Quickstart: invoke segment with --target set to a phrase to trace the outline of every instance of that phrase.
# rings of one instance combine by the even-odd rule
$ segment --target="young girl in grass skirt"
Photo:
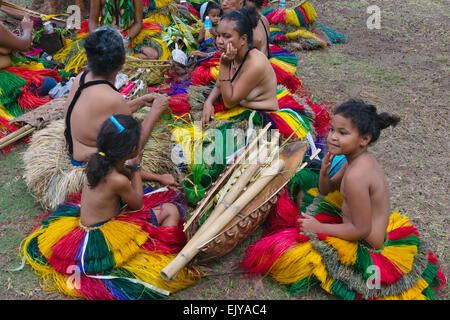
[[[367,149],[369,144],[377,141],[381,130],[391,125],[396,125],[399,119],[386,113],[377,114],[375,107],[358,101],[348,101],[335,110],[327,140],[330,152],[324,157],[319,175],[310,170],[301,171],[291,180],[287,191],[277,204],[276,215],[270,219],[272,229],[259,241],[249,248],[241,265],[254,274],[268,274],[278,282],[289,285],[289,291],[293,294],[301,293],[318,284],[325,290],[344,299],[432,299],[440,288],[447,283],[435,257],[408,218],[396,211],[390,214],[389,191],[385,175],[374,156]],[[330,165],[334,156],[344,154],[348,161],[330,178]],[[302,197],[302,201],[295,203],[291,198]]]
[[[43,220],[40,227],[23,241],[22,252],[31,266],[43,279],[47,287],[77,298],[96,299],[155,299],[163,297],[193,284],[201,278],[199,270],[184,268],[173,282],[164,281],[159,274],[186,242],[186,238],[182,230],[182,219],[186,205],[181,193],[168,189],[161,189],[145,194],[142,185],[141,171],[139,166],[142,156],[138,149],[140,133],[139,123],[129,115],[117,115],[111,117],[104,122],[97,138],[98,153],[91,156],[86,167],[87,180],[83,187],[82,194],[74,195]],[[121,205],[126,202],[125,210]]]

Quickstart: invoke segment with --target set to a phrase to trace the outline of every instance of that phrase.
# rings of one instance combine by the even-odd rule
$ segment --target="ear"
[[[248,43],[248,38],[247,34],[245,34],[241,36],[241,46]]]
[[[360,143],[360,147],[363,148],[367,146],[371,142],[372,138],[373,135],[371,134],[366,134],[362,136],[361,135]]]

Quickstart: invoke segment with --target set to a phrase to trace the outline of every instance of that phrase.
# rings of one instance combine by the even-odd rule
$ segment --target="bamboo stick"
[[[25,131],[26,131],[33,127],[32,126],[28,124],[21,128],[9,134],[1,139],[0,140],[0,145],[6,144],[5,143],[13,138],[18,135]]]
[[[3,1],[2,5],[6,7],[12,8],[22,12],[27,13],[31,15],[39,17],[43,15],[43,14],[17,5],[9,2],[7,1]],[[61,23],[66,23],[66,21],[60,18],[53,17],[49,20],[54,20]]]
[[[262,165],[258,163],[254,163],[249,165],[230,189],[222,200],[218,203],[205,222],[201,226],[185,246],[187,251],[197,240],[201,235],[202,230],[207,230],[216,220],[238,197],[242,192],[247,185],[250,180],[256,172]],[[253,153],[251,154],[250,161],[256,161],[257,154],[257,150],[253,150]],[[261,162],[265,163],[268,157],[267,153],[264,158]]]
[[[22,132],[14,137],[15,138],[10,139],[4,143],[0,145],[0,149],[4,149],[3,148],[28,135],[36,129],[35,127],[32,127],[27,130]]]
[[[214,186],[210,189],[206,196],[201,200],[197,208],[195,209],[190,218],[185,224],[183,231],[184,233],[197,216],[202,211],[212,198],[212,197],[222,184],[231,172],[233,172],[236,167],[242,162],[253,147],[257,145],[258,141],[264,136],[271,125],[270,121],[260,133],[248,146],[241,154],[231,166],[227,169],[226,173],[219,178],[216,182]]]
[[[284,161],[278,158],[270,167],[266,168],[260,178],[256,181],[230,206],[217,219],[207,230],[201,230],[201,234],[196,241],[187,248],[187,251],[184,247],[171,263],[168,264],[160,273],[164,280],[171,281],[178,273],[199,251],[198,246],[215,236],[258,194],[284,167]]]

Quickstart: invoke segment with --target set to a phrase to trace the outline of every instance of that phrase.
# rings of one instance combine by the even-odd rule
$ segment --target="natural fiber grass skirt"
[[[24,240],[21,246],[21,251],[35,272],[42,277],[43,287],[48,290],[58,291],[75,298],[98,299],[158,299],[194,284],[202,277],[200,271],[192,268],[184,268],[174,280],[170,282],[163,280],[159,272],[171,261],[186,243],[186,237],[182,230],[182,224],[176,227],[157,227],[151,224],[150,209],[161,203],[175,200],[180,195],[170,190],[165,192],[156,192],[144,197],[144,208],[138,212],[126,211],[112,219],[92,227],[85,227],[80,222],[80,195],[72,197],[41,222],[41,226]]]
[[[24,169],[23,177],[27,185],[37,200],[45,210],[55,210],[59,204],[64,202],[69,194],[81,192],[82,187],[85,179],[84,166],[76,166],[72,165],[64,137],[64,119],[60,119],[52,122],[45,128],[41,130],[35,131],[31,139],[32,141],[23,155]],[[142,164],[144,170],[159,174],[168,173],[173,173],[177,166],[170,160],[171,144],[172,146],[170,130],[161,126],[154,129],[144,149]]]

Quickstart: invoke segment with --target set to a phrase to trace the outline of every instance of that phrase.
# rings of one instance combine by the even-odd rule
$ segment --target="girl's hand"
[[[226,52],[224,53],[222,53],[220,62],[226,64],[231,64],[232,60],[233,62],[237,53],[237,49],[233,47],[234,46],[230,43],[228,43],[226,47]]]
[[[207,100],[204,104],[204,106],[202,114],[202,127],[205,128],[211,119],[214,119],[214,107],[212,103]]]
[[[129,160],[128,161],[128,165],[135,166],[140,166],[142,159],[144,150],[141,150],[137,156],[136,157]]]
[[[160,175],[158,180],[159,180],[160,183],[166,186],[174,186],[179,187],[180,185],[174,176],[170,174],[162,174],[164,175]]]
[[[335,156],[335,155],[332,154],[328,152],[325,156],[322,161],[321,167],[321,171],[324,173],[329,174],[329,171],[331,167],[332,162]]]
[[[318,220],[313,217],[302,212],[302,217],[304,217],[304,219],[298,219],[298,221],[300,225],[300,234],[306,234],[306,232],[316,233],[320,233],[320,228],[321,224]]]
[[[30,19],[29,15],[25,14],[21,23],[22,30],[32,32],[33,30],[33,23]]]

